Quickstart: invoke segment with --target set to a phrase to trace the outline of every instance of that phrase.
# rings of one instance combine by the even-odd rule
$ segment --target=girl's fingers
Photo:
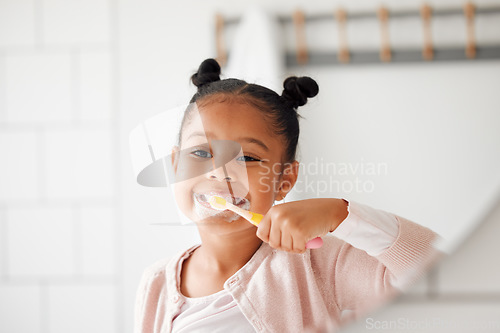
[[[257,230],[256,235],[265,242],[269,244],[273,248],[295,253],[304,253],[306,249],[305,248],[306,243],[301,235],[293,235],[286,226],[272,221],[271,214],[267,213],[259,224]]]
[[[270,246],[278,250],[281,246],[281,231],[280,226],[276,223],[271,223],[270,230],[269,238],[269,242],[268,242]]]
[[[264,242],[269,243],[270,229],[270,219],[266,216],[264,216],[264,217],[261,221],[258,226],[257,233],[256,233],[258,237],[264,241]]]
[[[292,246],[290,252],[299,254],[305,252],[305,244],[304,242],[299,240],[301,238],[294,237],[291,234],[292,244],[291,242]],[[303,245],[301,248],[300,244],[304,244]]]
[[[293,239],[290,233],[285,231],[281,231],[281,250],[292,252],[293,250]]]
[[[306,242],[300,237],[295,237],[297,238],[293,238],[293,251],[297,253],[301,253],[305,252],[306,248],[305,249]]]

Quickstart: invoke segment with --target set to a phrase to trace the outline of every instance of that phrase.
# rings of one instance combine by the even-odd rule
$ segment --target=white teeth
[[[244,199],[243,198],[235,197],[234,200],[234,204],[237,205],[241,203]],[[233,203],[233,199],[230,197],[228,197],[227,201],[231,203]]]
[[[198,195],[198,200],[202,202],[209,202],[209,200],[212,196],[213,195],[199,194]],[[234,197],[234,204],[237,205],[241,204],[241,203],[245,202],[245,198],[238,197]],[[230,196],[222,197],[221,195],[220,197],[224,198],[227,202],[232,203],[233,203],[233,198]]]

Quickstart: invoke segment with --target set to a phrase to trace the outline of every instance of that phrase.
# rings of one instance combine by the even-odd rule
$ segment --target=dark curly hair
[[[236,99],[252,105],[261,111],[268,120],[273,131],[284,138],[285,148],[283,163],[292,163],[296,158],[296,152],[300,130],[298,119],[302,117],[297,113],[297,108],[306,104],[308,98],[316,96],[319,90],[317,83],[308,76],[301,77],[291,76],[284,81],[284,89],[281,96],[271,89],[255,84],[248,83],[242,80],[232,78],[220,80],[221,68],[215,59],[206,59],[200,65],[197,72],[191,76],[191,81],[198,89],[189,102],[201,106],[213,102],[222,102]],[[178,137],[178,146],[181,142],[181,133],[190,113],[188,108],[184,115]]]

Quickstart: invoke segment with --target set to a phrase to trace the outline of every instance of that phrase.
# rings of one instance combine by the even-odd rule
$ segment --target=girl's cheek
[[[268,190],[265,190],[269,187],[267,183],[268,183],[268,176],[264,175],[257,171],[250,171],[248,172],[248,176],[249,190],[255,195],[263,195]]]
[[[192,197],[192,192],[194,184],[191,180],[186,181],[182,181],[175,184],[174,189],[174,193],[176,202],[179,208],[185,215],[190,216],[194,203]]]
[[[256,195],[260,197],[269,197],[273,195],[275,193],[275,189],[276,185],[274,179],[267,175],[263,176],[259,176],[255,185],[255,195]]]

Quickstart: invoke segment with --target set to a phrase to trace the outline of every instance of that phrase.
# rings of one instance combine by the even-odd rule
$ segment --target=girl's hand
[[[321,237],[336,229],[339,224],[347,217],[348,213],[347,208],[348,204],[345,200],[333,198],[319,198],[296,201],[282,204],[271,207],[265,215],[258,226],[257,236],[273,248],[295,253],[304,253],[306,249],[305,246],[308,241],[316,237]]]

